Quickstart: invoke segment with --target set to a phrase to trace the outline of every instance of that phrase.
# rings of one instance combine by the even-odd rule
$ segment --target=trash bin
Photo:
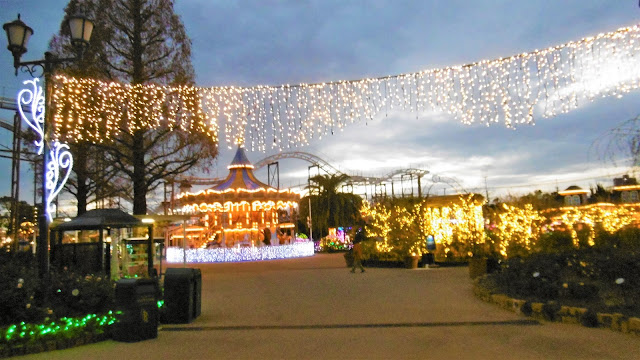
[[[422,255],[422,263],[424,267],[435,264],[434,263],[434,254],[432,253],[426,253]]]
[[[200,269],[186,268],[168,268],[165,274],[164,287],[164,296],[165,316],[167,323],[189,323],[201,314],[201,288],[202,278]]]
[[[194,278],[195,282],[194,289],[194,298],[193,317],[194,319],[201,315],[202,291],[202,275],[200,269],[194,269]]]
[[[150,339],[157,338],[158,334],[158,309],[157,305],[158,285],[155,279],[122,279],[116,282],[115,294],[115,298],[118,321],[114,324],[113,337],[115,341],[130,342],[135,342]]]

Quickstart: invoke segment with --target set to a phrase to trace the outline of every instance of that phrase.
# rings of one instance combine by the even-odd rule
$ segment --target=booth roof
[[[61,231],[86,230],[94,230],[110,228],[124,228],[129,227],[142,226],[143,224],[141,220],[133,216],[118,209],[97,209],[93,210],[90,210],[68,222],[61,223],[56,226],[52,226],[52,230]]]

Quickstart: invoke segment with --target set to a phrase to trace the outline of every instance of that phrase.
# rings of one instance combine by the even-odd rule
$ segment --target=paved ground
[[[349,274],[340,253],[301,259],[248,263],[199,265],[203,273],[203,300],[202,315],[191,324],[162,326],[157,339],[133,343],[103,342],[76,348],[26,356],[26,359],[276,359],[501,359],[640,359],[640,337],[606,330],[554,323],[538,323],[483,302],[473,296],[466,268],[448,268],[415,270],[370,268],[364,273]]]

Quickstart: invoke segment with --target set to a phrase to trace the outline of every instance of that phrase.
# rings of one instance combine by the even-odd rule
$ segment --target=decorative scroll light
[[[22,89],[18,94],[17,98],[18,104],[18,110],[22,119],[38,134],[39,139],[34,141],[38,155],[42,155],[44,148],[44,128],[45,106],[45,100],[42,87],[38,85],[39,78],[35,78],[32,80],[27,80],[23,82],[23,85],[31,85],[31,88]],[[24,113],[22,105],[30,105],[30,113],[33,118],[30,118]]]
[[[70,175],[73,163],[72,155],[69,150],[69,146],[54,140],[52,145],[44,157],[46,172],[45,186],[46,196],[45,212],[49,223],[52,219],[52,214],[55,210],[53,203],[54,199],[62,189]],[[38,85],[39,79],[35,78],[36,79],[24,81],[23,84],[32,86],[19,91],[17,99],[19,104],[18,109],[23,120],[39,135],[39,139],[34,141],[39,156],[45,153],[45,100],[42,87]],[[22,105],[30,106],[32,118],[27,117],[22,108]],[[62,177],[60,170],[64,170]]]
[[[130,85],[56,76],[53,98],[55,103],[54,128],[56,136],[103,141],[119,131],[132,131],[163,126],[191,131],[202,131],[217,140],[219,128],[225,131],[226,145],[243,144],[252,150],[282,149],[300,146],[342,130],[353,123],[373,120],[378,115],[397,110],[416,112],[444,112],[465,124],[481,123],[487,125],[501,123],[510,128],[534,123],[534,113],[548,117],[570,111],[599,97],[620,96],[640,86],[640,26],[636,25],[561,45],[493,60],[484,60],[470,64],[376,78],[309,84],[270,86],[197,88],[188,86],[172,87],[152,85]]]
[[[73,166],[73,157],[69,150],[69,146],[56,141],[54,141],[49,151],[49,158],[48,156],[46,179],[47,198],[46,211],[49,222],[53,219],[51,215],[55,210],[53,203],[54,200],[68,180]],[[65,170],[61,177],[60,171],[61,169]]]

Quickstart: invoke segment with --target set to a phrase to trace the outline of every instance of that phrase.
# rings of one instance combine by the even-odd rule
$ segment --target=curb
[[[567,324],[579,324],[586,327],[602,328],[606,328],[627,334],[640,335],[640,318],[636,317],[627,317],[620,313],[597,313],[585,308],[562,306],[555,302],[540,303],[511,298],[506,295],[502,294],[493,293],[489,290],[478,285],[477,280],[473,287],[473,292],[475,296],[486,302],[497,305],[504,309],[540,320],[544,321],[559,322]]]

